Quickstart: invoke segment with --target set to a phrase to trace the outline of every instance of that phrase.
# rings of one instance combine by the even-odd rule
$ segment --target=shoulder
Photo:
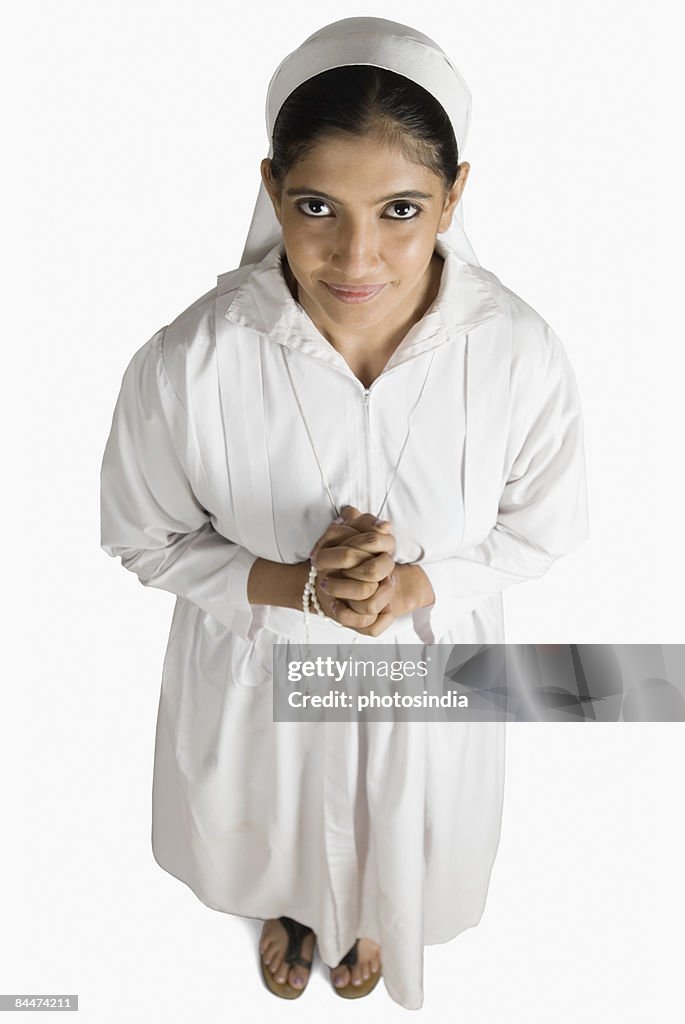
[[[237,268],[219,275],[216,284],[181,312],[164,328],[160,344],[160,355],[164,369],[177,393],[182,394],[186,389],[187,382],[202,371],[214,357],[215,347],[215,318],[217,298],[229,305],[232,292],[236,290],[252,269],[251,265]]]
[[[186,364],[195,357],[200,358],[213,343],[214,330],[213,321],[217,289],[215,285],[178,314],[164,329],[161,344],[161,357],[166,371],[173,382],[185,375]]]
[[[137,386],[157,380],[157,387],[171,388],[179,399],[187,393],[189,381],[198,377],[213,361],[215,348],[215,315],[217,298],[225,299],[226,306],[230,305],[231,292],[237,288],[251,270],[251,266],[238,268],[218,276],[216,284],[193,301],[169,322],[160,327],[130,357],[124,375],[127,382],[138,381]]]
[[[179,359],[194,345],[202,342],[209,334],[211,327],[211,320],[216,294],[216,286],[195,300],[169,323],[162,326],[142,345],[134,352],[129,364],[133,366],[146,362],[155,361],[172,362]]]
[[[535,379],[542,380],[555,368],[569,368],[568,359],[562,342],[548,321],[520,295],[506,285],[493,273],[479,266],[478,272],[492,290],[503,314],[511,325],[512,355],[512,374],[521,378],[526,377],[531,381]]]

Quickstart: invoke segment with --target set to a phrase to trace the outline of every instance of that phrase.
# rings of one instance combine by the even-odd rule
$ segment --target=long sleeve
[[[473,609],[485,598],[511,585],[543,576],[557,558],[572,551],[588,537],[586,481],[581,407],[574,374],[559,338],[547,327],[550,343],[546,370],[533,392],[521,373],[514,409],[512,434],[516,447],[500,500],[496,524],[482,542],[451,557],[420,564],[431,582],[435,596],[434,605],[414,611],[414,627],[423,642],[437,642],[438,637],[453,625],[455,617]],[[526,425],[523,429],[515,427],[518,421]]]
[[[247,580],[256,555],[219,534],[193,491],[184,462],[185,440],[188,428],[186,413],[166,373],[163,356],[164,327],[134,354],[124,374],[101,467],[101,547],[111,556],[120,558],[123,566],[135,574],[143,585],[159,588],[188,599],[238,635],[251,640],[262,619],[247,600]]]

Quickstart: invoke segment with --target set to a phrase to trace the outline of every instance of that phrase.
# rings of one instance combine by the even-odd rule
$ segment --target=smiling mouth
[[[347,302],[362,302],[370,299],[381,291],[385,286],[385,284],[361,286],[337,286],[324,281],[324,285],[326,286],[330,293],[340,300]]]

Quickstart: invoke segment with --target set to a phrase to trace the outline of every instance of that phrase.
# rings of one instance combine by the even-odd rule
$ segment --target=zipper
[[[370,418],[369,407],[371,391],[370,388],[363,388],[362,400],[364,421],[364,434],[366,458],[366,509],[371,510],[371,463],[370,440]]]

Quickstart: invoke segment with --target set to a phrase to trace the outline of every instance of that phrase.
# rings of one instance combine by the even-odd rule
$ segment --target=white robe
[[[280,242],[260,262],[219,276],[217,285],[141,346],[126,368],[102,465],[102,546],[143,582],[178,594],[163,669],[155,747],[152,844],[155,860],[215,910],[262,919],[287,915],[313,927],[323,962],[336,965],[360,935],[381,944],[384,982],[392,999],[412,1010],[423,1006],[423,946],[447,941],[480,921],[499,840],[504,780],[505,724],[483,722],[273,722],[271,644],[304,638],[302,612],[247,602],[247,577],[256,557],[287,563],[302,562],[334,516],[311,445],[315,446],[336,503],[378,513],[412,413],[411,434],[383,515],[392,520],[396,562],[421,562],[436,593],[435,605],[402,617],[375,640],[312,615],[311,642],[502,643],[502,588],[542,575],[556,558],[574,549],[587,535],[582,423],[575,378],[560,341],[542,318],[491,273],[462,261],[438,239],[435,247],[445,261],[438,297],[423,318],[411,328],[377,379],[366,389],[292,296],[282,274]],[[311,433],[311,442],[292,391],[286,359]],[[414,407],[431,360],[422,400]]]

